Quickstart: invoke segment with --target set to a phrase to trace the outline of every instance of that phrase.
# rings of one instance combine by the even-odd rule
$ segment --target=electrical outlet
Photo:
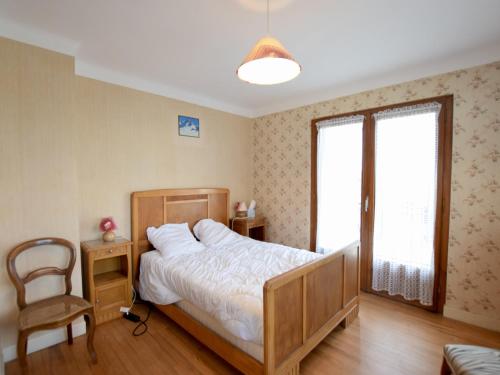
[[[128,314],[130,310],[130,308],[126,307],[120,307],[120,312],[125,313],[127,313]]]

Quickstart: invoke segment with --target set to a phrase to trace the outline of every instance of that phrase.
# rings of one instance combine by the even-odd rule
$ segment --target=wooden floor
[[[448,343],[466,343],[500,348],[500,334],[491,332],[441,317],[418,308],[391,301],[382,297],[363,294],[359,318],[348,329],[336,328],[301,364],[301,374],[385,374],[439,374],[443,344]],[[143,336],[135,337],[131,335],[135,323],[120,319],[101,325],[96,329],[95,344],[99,362],[91,366],[86,350],[84,336],[76,338],[73,346],[62,344],[29,355],[30,374],[222,374],[237,374],[238,372],[220,358],[198,343],[173,322],[154,310],[149,322],[149,331]],[[6,374],[20,374],[19,365],[15,361],[6,364]],[[137,311],[143,313],[142,306]]]

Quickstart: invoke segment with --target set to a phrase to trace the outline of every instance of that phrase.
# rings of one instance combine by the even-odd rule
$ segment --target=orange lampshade
[[[268,85],[282,83],[293,79],[299,75],[301,71],[301,66],[295,61],[291,55],[278,40],[270,36],[266,36],[259,40],[244,60],[237,71],[238,77],[242,80],[253,84]]]

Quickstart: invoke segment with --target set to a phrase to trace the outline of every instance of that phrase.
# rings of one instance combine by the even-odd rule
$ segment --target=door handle
[[[369,196],[366,196],[364,204],[364,211],[367,212],[368,212],[369,204]]]

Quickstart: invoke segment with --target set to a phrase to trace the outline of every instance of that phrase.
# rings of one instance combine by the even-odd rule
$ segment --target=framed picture
[[[180,136],[195,137],[199,137],[200,132],[199,129],[199,120],[200,119],[191,117],[180,115],[178,117],[178,131]]]

